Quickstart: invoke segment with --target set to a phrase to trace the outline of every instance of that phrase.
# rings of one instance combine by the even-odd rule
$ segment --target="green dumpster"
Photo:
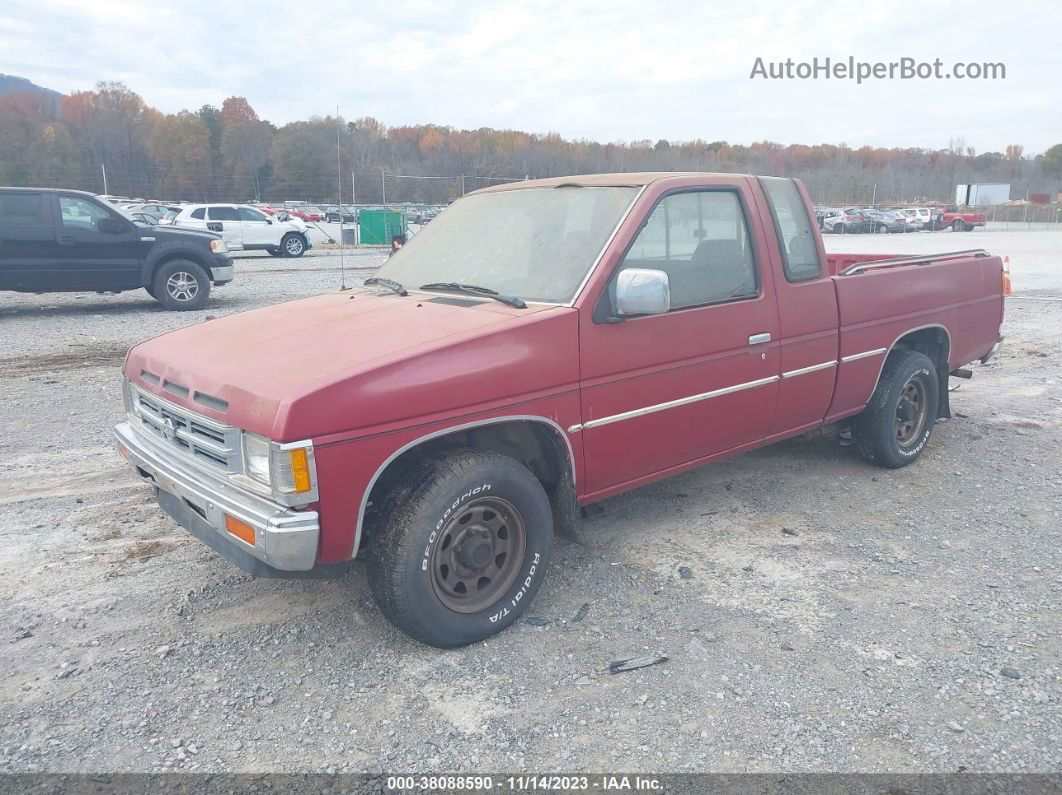
[[[407,229],[406,218],[404,212],[382,209],[364,209],[359,211],[358,218],[361,245],[390,245],[394,237],[406,234]]]

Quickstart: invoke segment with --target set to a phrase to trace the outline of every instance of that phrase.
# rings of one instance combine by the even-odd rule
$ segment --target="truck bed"
[[[955,370],[986,355],[997,342],[1003,311],[1003,264],[1001,258],[978,250],[923,256],[884,258],[880,255],[836,254],[828,257],[837,297],[839,320],[839,357],[843,363],[848,356],[849,364],[840,369],[830,416],[835,418],[861,409],[869,398],[884,362],[880,356],[857,357],[890,345],[901,336],[921,328],[942,328],[948,336],[948,371]]]

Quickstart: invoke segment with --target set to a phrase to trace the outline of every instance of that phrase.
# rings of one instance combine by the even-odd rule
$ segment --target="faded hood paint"
[[[397,427],[462,412],[472,413],[565,388],[574,388],[578,378],[577,312],[570,308],[532,305],[522,311],[490,300],[464,307],[439,302],[457,297],[419,293],[403,297],[361,289],[285,303],[201,323],[140,343],[130,350],[123,372],[140,387],[211,418],[283,441]],[[196,399],[196,392],[228,402],[229,408],[222,412]],[[145,371],[158,377],[158,385],[143,375]]]

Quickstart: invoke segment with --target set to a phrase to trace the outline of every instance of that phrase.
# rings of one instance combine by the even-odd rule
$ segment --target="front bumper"
[[[234,266],[230,264],[223,266],[215,266],[211,268],[212,281],[215,286],[219,286],[232,281],[234,273]]]
[[[270,569],[282,572],[307,572],[314,568],[320,533],[318,513],[314,511],[296,511],[239,488],[220,475],[215,475],[192,463],[129,421],[116,426],[114,432],[120,450],[140,475],[155,485],[160,506],[183,527],[241,568],[259,576],[277,576]],[[254,528],[255,542],[253,546],[226,531],[226,514]]]

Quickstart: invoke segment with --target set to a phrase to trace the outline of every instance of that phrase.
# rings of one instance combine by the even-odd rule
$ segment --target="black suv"
[[[0,187],[0,290],[27,292],[118,292],[142,288],[169,310],[199,310],[206,304],[212,284],[219,287],[233,279],[233,265],[222,236],[203,231],[160,226],[141,227],[105,201],[85,192],[56,189]]]

